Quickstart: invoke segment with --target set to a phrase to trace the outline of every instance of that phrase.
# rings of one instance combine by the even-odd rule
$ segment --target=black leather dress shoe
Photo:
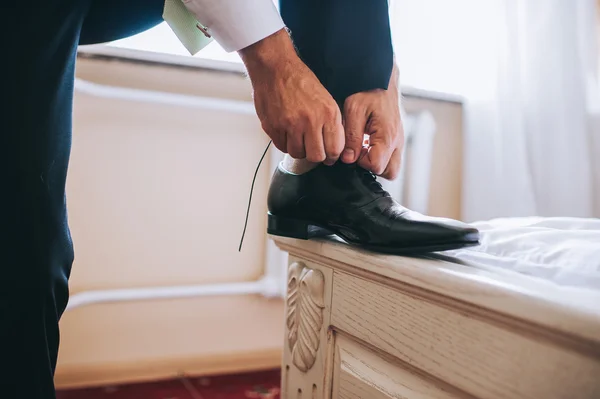
[[[402,207],[388,194],[376,180],[375,176],[366,170],[355,165],[347,165],[339,162],[332,166],[321,165],[305,174],[297,175],[287,172],[279,165],[272,178],[268,196],[268,234],[304,239],[335,234],[348,243],[379,252],[399,254],[410,253],[420,253],[454,249],[478,244],[479,232],[473,227],[455,220],[425,216]]]

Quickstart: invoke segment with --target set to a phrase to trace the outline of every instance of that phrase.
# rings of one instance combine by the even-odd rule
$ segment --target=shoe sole
[[[396,255],[424,253],[452,250],[475,246],[480,244],[479,240],[464,240],[453,242],[431,243],[419,246],[395,247],[371,245],[365,245],[352,240],[334,228],[330,227],[324,227],[318,224],[295,219],[280,217],[268,213],[268,222],[267,233],[271,235],[306,240],[334,235],[338,236],[350,245],[355,246],[375,252]]]

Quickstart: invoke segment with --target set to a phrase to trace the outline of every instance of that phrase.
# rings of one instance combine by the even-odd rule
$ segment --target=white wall
[[[88,290],[254,281],[262,275],[265,261],[266,195],[271,169],[267,161],[259,173],[243,251],[238,250],[254,169],[268,141],[254,115],[137,103],[102,98],[76,93],[74,111],[74,137],[68,181],[68,209],[76,256],[70,283],[71,296]],[[67,312],[62,321],[62,342],[56,379],[59,386],[167,376],[182,371],[198,373],[276,366],[279,362],[282,327],[279,322],[284,307],[280,300],[269,300],[254,296],[241,296],[152,301],[87,306]],[[77,77],[96,83],[238,100],[250,101],[250,85],[243,75],[100,60],[79,59]]]

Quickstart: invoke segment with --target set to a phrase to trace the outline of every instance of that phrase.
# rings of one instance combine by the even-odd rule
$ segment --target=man
[[[338,216],[356,221],[361,211],[376,222],[358,243],[388,232],[394,237],[407,232],[391,225],[409,225],[418,238],[426,238],[414,226],[424,226],[437,237],[452,241],[464,237],[464,226],[443,227],[437,222],[423,221],[403,211],[382,194],[363,171],[394,178],[398,170],[402,137],[398,109],[397,72],[393,72],[393,61],[386,0],[284,0],[281,5],[282,14],[295,39],[299,57],[271,0],[186,0],[187,6],[227,50],[240,52],[252,82],[257,111],[264,129],[279,149],[292,155],[275,175],[270,201],[273,234],[299,235],[286,224],[288,215],[298,203],[307,218],[328,213],[318,207],[322,203],[331,208],[330,198],[353,205]],[[55,398],[53,380],[59,341],[58,321],[68,301],[68,278],[74,255],[67,222],[65,186],[71,139],[71,115],[77,45],[114,40],[143,31],[161,22],[164,0],[33,0],[2,5],[3,96],[0,137],[0,209],[2,213],[0,303],[0,358],[4,366],[0,376],[0,396],[8,398],[46,399]],[[305,185],[314,181],[330,190],[331,196],[307,202],[308,208],[297,197],[308,198]],[[359,197],[377,205],[365,211],[355,200]],[[362,139],[365,132],[371,135],[370,148],[362,149]],[[339,228],[337,217],[320,224]],[[350,170],[339,165],[352,165]]]

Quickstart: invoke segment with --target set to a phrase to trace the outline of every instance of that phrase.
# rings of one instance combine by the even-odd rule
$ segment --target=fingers
[[[363,142],[368,116],[367,109],[359,105],[357,101],[352,101],[351,97],[344,103],[344,117],[345,139],[345,147],[341,158],[344,163],[355,163],[360,154]]]
[[[388,164],[381,176],[382,177],[389,180],[393,180],[397,178],[400,170],[401,162],[402,148],[396,148],[393,152],[391,156]]]
[[[330,166],[338,160],[344,145],[344,131],[341,122],[341,115],[336,105],[327,105],[318,110],[312,115],[297,123],[291,127],[287,135],[287,151],[294,159],[305,159],[310,162],[317,163],[324,162]]]
[[[326,108],[326,117],[322,132],[326,157],[325,164],[328,165],[333,165],[339,158],[344,146],[344,128],[341,119],[341,114],[336,104],[330,108]]]
[[[381,144],[372,144],[368,149],[366,155],[358,161],[359,166],[369,170],[377,175],[381,175],[384,171],[388,164],[391,157],[392,152],[385,146]]]
[[[295,131],[288,131],[286,135],[287,139],[287,152],[292,158],[297,159],[304,159],[306,156],[304,141],[304,135],[301,130],[295,129]]]
[[[389,180],[393,180],[397,178],[400,171],[403,151],[404,147],[404,133],[402,123],[400,123],[396,141],[397,141],[396,147],[393,152],[390,158],[388,165],[384,171],[381,176]]]
[[[322,132],[320,128],[312,127],[308,133],[304,135],[304,143],[306,151],[306,158],[309,162],[318,163],[325,161],[326,157],[324,146],[323,136]]]
[[[380,120],[377,114],[371,118],[367,132],[370,134],[369,141],[369,147],[366,156],[362,157],[358,162],[360,166],[371,171],[377,175],[382,175],[387,168],[393,153],[396,149],[398,136],[394,126]]]
[[[285,131],[281,131],[276,129],[271,129],[263,125],[263,129],[273,141],[273,145],[282,152],[287,153],[287,136]]]
[[[288,154],[295,159],[305,159],[310,162],[317,163],[324,162],[330,166],[338,160],[344,145],[344,131],[341,121],[341,113],[332,98],[330,102],[322,105],[295,111],[279,117],[273,126],[263,122],[263,129],[272,139],[275,146],[283,152]]]

